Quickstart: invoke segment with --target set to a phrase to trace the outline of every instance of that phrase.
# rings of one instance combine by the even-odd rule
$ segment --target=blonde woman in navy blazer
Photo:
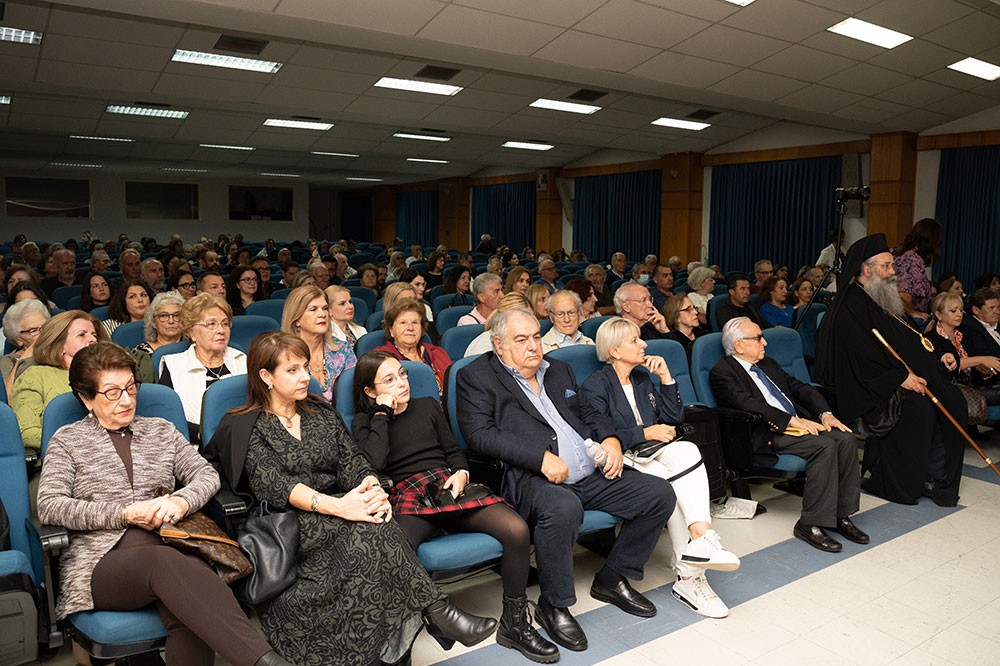
[[[700,614],[718,618],[728,616],[728,609],[707,583],[705,569],[734,570],[740,565],[738,557],[723,548],[718,535],[712,528],[707,474],[698,447],[689,441],[672,441],[676,436],[675,424],[683,423],[684,412],[677,386],[663,357],[645,355],[646,344],[636,324],[621,317],[616,317],[603,323],[596,333],[597,357],[607,364],[583,383],[582,392],[595,408],[613,421],[625,452],[625,465],[670,481],[677,498],[676,508],[666,524],[673,547],[677,580],[671,592],[674,597]],[[646,458],[637,457],[635,448],[646,441],[670,441],[668,445]],[[651,374],[659,376],[659,387],[654,385]]]

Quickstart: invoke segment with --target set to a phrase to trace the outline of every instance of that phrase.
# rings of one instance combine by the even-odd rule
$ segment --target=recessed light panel
[[[451,137],[431,135],[418,134],[402,132],[397,132],[392,135],[397,138],[429,141],[442,142],[446,142],[451,140]]]
[[[54,162],[49,164],[49,166],[57,167],[70,168],[102,168],[103,165],[99,164],[87,163],[72,163]]]
[[[981,78],[990,81],[1000,78],[1000,67],[984,61],[970,57],[947,66],[948,68],[957,71]]]
[[[11,102],[11,96],[7,95],[0,95],[0,104],[9,105]]]
[[[178,168],[166,167],[161,169],[161,171],[169,172],[190,173],[206,173],[209,171],[205,169],[185,168]]]
[[[382,182],[383,179],[379,178],[361,177],[345,177],[345,180],[351,181],[372,182]]]
[[[651,122],[652,125],[699,131],[711,126],[707,123],[664,117]]]
[[[568,102],[543,98],[539,98],[530,104],[531,107],[589,115],[601,110],[602,107],[598,106]]]
[[[501,145],[506,148],[540,151],[545,151],[553,149],[555,145],[533,142],[508,141]]]
[[[755,1],[753,0],[726,0],[724,1],[735,5],[742,6],[746,6]]]
[[[447,164],[450,162],[447,160],[434,159],[420,158],[407,158],[407,161],[412,162],[426,163],[439,164]]]
[[[337,152],[315,151],[311,151],[311,154],[323,156],[341,157],[350,158],[357,158],[360,156],[357,154],[341,153]]]
[[[37,45],[41,43],[43,33],[34,31],[4,26],[0,26],[0,41],[34,45]]]
[[[827,29],[828,31],[888,49],[894,48],[913,39],[913,37],[878,25],[854,18],[849,18]]]
[[[177,49],[172,57],[173,61],[178,62],[266,73],[275,73],[282,67],[282,63],[203,52],[192,51]]]
[[[377,87],[432,94],[447,96],[452,96],[464,89],[462,87],[444,84],[421,81],[418,80],[383,77],[373,85]]]
[[[242,146],[231,145],[213,144],[199,144],[199,146],[204,148],[219,149],[229,150],[244,151],[252,151],[256,149],[254,147]]]
[[[70,135],[70,139],[85,140],[90,140],[112,142],[125,142],[127,143],[134,142],[134,139],[129,138],[111,137],[80,135]]]
[[[148,117],[175,119],[184,119],[188,117],[189,112],[164,108],[150,107],[115,105],[108,105],[106,111],[110,113]]]
[[[271,172],[262,172],[258,174],[261,176],[277,177],[290,178],[299,178],[302,177],[298,174],[281,173]]]
[[[335,126],[331,123],[308,121],[269,118],[264,121],[263,125],[274,127],[326,131]]]

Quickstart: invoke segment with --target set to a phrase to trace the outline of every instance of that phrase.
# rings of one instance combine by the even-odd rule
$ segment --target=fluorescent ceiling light
[[[103,141],[112,142],[134,142],[134,139],[128,138],[110,137],[79,135],[70,135],[70,139]]]
[[[334,123],[328,123],[308,121],[279,119],[269,118],[264,121],[263,125],[267,126],[276,127],[300,129],[315,130],[326,131],[334,127]]]
[[[437,83],[433,83],[415,80],[383,77],[374,84],[374,87],[388,88],[409,91],[449,96],[453,96],[464,89],[462,87]]]
[[[36,45],[41,43],[43,33],[22,29],[3,26],[0,26],[0,41],[4,41],[18,43]]]
[[[256,149],[254,147],[242,146],[229,145],[215,144],[199,144],[199,146],[204,148],[221,149],[229,150],[246,151],[252,151]]]
[[[282,67],[282,63],[210,53],[176,49],[171,61],[186,63],[266,73],[275,73]]]
[[[7,95],[0,95],[0,104],[10,105],[11,101],[11,96]]]
[[[569,112],[589,115],[601,110],[602,107],[598,106],[561,101],[543,98],[538,98],[528,106],[538,108]]]
[[[432,141],[441,142],[446,142],[451,140],[451,137],[418,134],[402,132],[397,132],[392,135],[397,138]]]
[[[755,1],[753,0],[724,0],[729,3],[740,6],[746,6]]]
[[[432,159],[422,158],[407,158],[407,161],[412,162],[428,163],[439,164],[447,164],[450,162],[447,160]]]
[[[85,163],[72,163],[54,162],[49,164],[49,166],[59,167],[76,168],[102,168],[103,165],[99,164]]]
[[[264,176],[274,177],[297,178],[302,177],[298,174],[281,173],[269,172],[261,172],[257,175]]]
[[[501,145],[507,148],[511,148],[540,151],[546,151],[554,148],[554,145],[532,142],[508,141]]]
[[[914,38],[910,36],[875,24],[853,18],[849,18],[826,29],[831,32],[879,46],[888,49],[892,49]]]
[[[649,124],[660,126],[699,131],[711,126],[707,123],[664,117],[662,117]]]
[[[361,177],[346,177],[345,180],[351,181],[374,182],[382,182],[383,179],[379,178]]]
[[[325,156],[329,156],[351,158],[357,158],[360,156],[357,154],[343,153],[336,152],[316,151],[311,151],[311,154]]]
[[[106,112],[111,113],[129,115],[175,119],[186,119],[190,112],[164,108],[115,105],[107,105]]]
[[[990,81],[1000,78],[1000,67],[984,61],[970,57],[947,66],[948,68]]]
[[[161,169],[161,171],[171,172],[192,173],[206,173],[209,171],[206,169],[182,168],[174,168],[166,167]]]

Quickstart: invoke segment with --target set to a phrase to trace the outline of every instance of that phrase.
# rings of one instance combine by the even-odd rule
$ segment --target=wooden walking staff
[[[929,387],[925,387],[925,392],[931,401],[946,418],[983,459],[996,474],[1000,477],[1000,469],[997,468],[981,447],[976,444],[966,431],[940,402],[932,392]],[[872,328],[872,332],[880,342],[906,369],[910,374],[914,374],[908,365],[878,331],[879,330]]]

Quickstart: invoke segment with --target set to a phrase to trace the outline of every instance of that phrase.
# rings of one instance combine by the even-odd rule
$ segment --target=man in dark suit
[[[860,473],[857,457],[857,441],[852,432],[832,414],[826,401],[816,389],[785,373],[775,361],[765,357],[766,342],[759,326],[746,317],[738,317],[727,322],[723,328],[723,345],[727,355],[711,371],[710,378],[712,389],[720,406],[758,413],[763,417],[754,424],[752,434],[755,457],[774,459],[776,453],[792,454],[807,459],[807,466],[802,513],[793,530],[794,536],[823,551],[840,552],[843,546],[823,529],[831,528],[853,542],[867,544],[870,537],[854,525],[849,516],[859,509]],[[784,434],[789,429],[796,429],[796,434]]]
[[[963,346],[970,356],[991,356],[1000,357],[1000,332],[996,329],[1000,319],[1000,300],[995,292],[987,287],[975,291],[970,298],[970,307],[972,316],[964,319],[960,327],[964,336],[962,342]]]
[[[623,451],[612,422],[581,395],[568,363],[543,359],[538,320],[526,309],[494,313],[492,327],[494,352],[488,352],[457,373],[458,419],[461,432],[473,450],[504,462],[503,496],[519,510],[533,532],[539,575],[540,597],[536,618],[554,641],[571,650],[585,650],[588,639],[568,608],[576,602],[572,555],[584,509],[603,510],[625,521],[603,568],[595,576],[590,595],[640,617],[653,617],[657,608],[627,582],[627,578],[638,580],[676,501],[668,482],[623,466]]]
[[[750,301],[751,290],[749,280],[743,274],[732,274],[727,280],[729,297],[716,308],[716,318],[717,330],[721,330],[729,320],[739,317],[749,318],[761,328],[770,328],[771,324],[762,317],[757,309]]]

